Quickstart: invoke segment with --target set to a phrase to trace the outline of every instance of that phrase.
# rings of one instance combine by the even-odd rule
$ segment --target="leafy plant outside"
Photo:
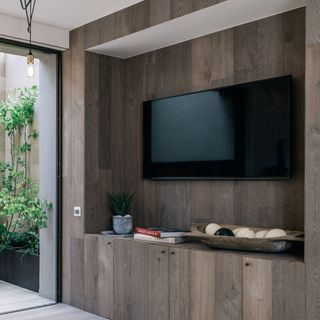
[[[135,195],[135,192],[134,194],[130,194],[126,193],[122,192],[124,193],[119,193],[113,194],[115,193],[110,193],[108,194],[109,206],[110,210],[114,216],[115,215],[124,216],[129,215],[132,202]]]
[[[9,161],[0,161],[0,249],[12,249],[21,251],[27,254],[39,254],[39,230],[47,227],[47,211],[53,207],[50,202],[41,201],[39,197],[39,185],[29,177],[29,169],[28,156],[31,152],[32,144],[38,137],[38,132],[32,129],[34,114],[34,106],[38,98],[39,93],[37,85],[29,88],[16,89],[8,96],[6,100],[0,103],[0,125],[4,127],[6,135],[10,144],[10,152]]]

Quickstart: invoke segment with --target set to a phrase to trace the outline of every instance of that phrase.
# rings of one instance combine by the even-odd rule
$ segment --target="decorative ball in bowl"
[[[214,223],[208,224],[193,224],[190,233],[185,233],[186,236],[195,240],[199,240],[213,248],[222,249],[248,251],[263,252],[283,252],[289,250],[298,243],[304,242],[303,232],[297,231],[291,231],[279,229],[271,229],[255,228],[231,225],[221,225]]]

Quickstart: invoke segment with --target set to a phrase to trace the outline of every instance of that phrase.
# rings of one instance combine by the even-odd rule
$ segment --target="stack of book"
[[[135,230],[134,239],[148,241],[162,242],[165,243],[175,244],[184,242],[184,231],[176,229],[171,229],[159,227],[155,228],[146,228],[136,227]]]

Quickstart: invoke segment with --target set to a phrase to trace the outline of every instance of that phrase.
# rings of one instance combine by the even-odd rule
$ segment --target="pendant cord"
[[[32,21],[36,3],[36,0],[20,0],[20,3],[23,10],[25,10],[27,21],[28,26],[27,30],[29,34],[29,43],[30,51],[31,53],[32,43]]]

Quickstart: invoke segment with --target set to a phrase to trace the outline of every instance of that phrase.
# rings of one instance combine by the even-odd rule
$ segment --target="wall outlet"
[[[74,216],[77,217],[81,217],[81,207],[77,206],[75,206],[74,209]]]

